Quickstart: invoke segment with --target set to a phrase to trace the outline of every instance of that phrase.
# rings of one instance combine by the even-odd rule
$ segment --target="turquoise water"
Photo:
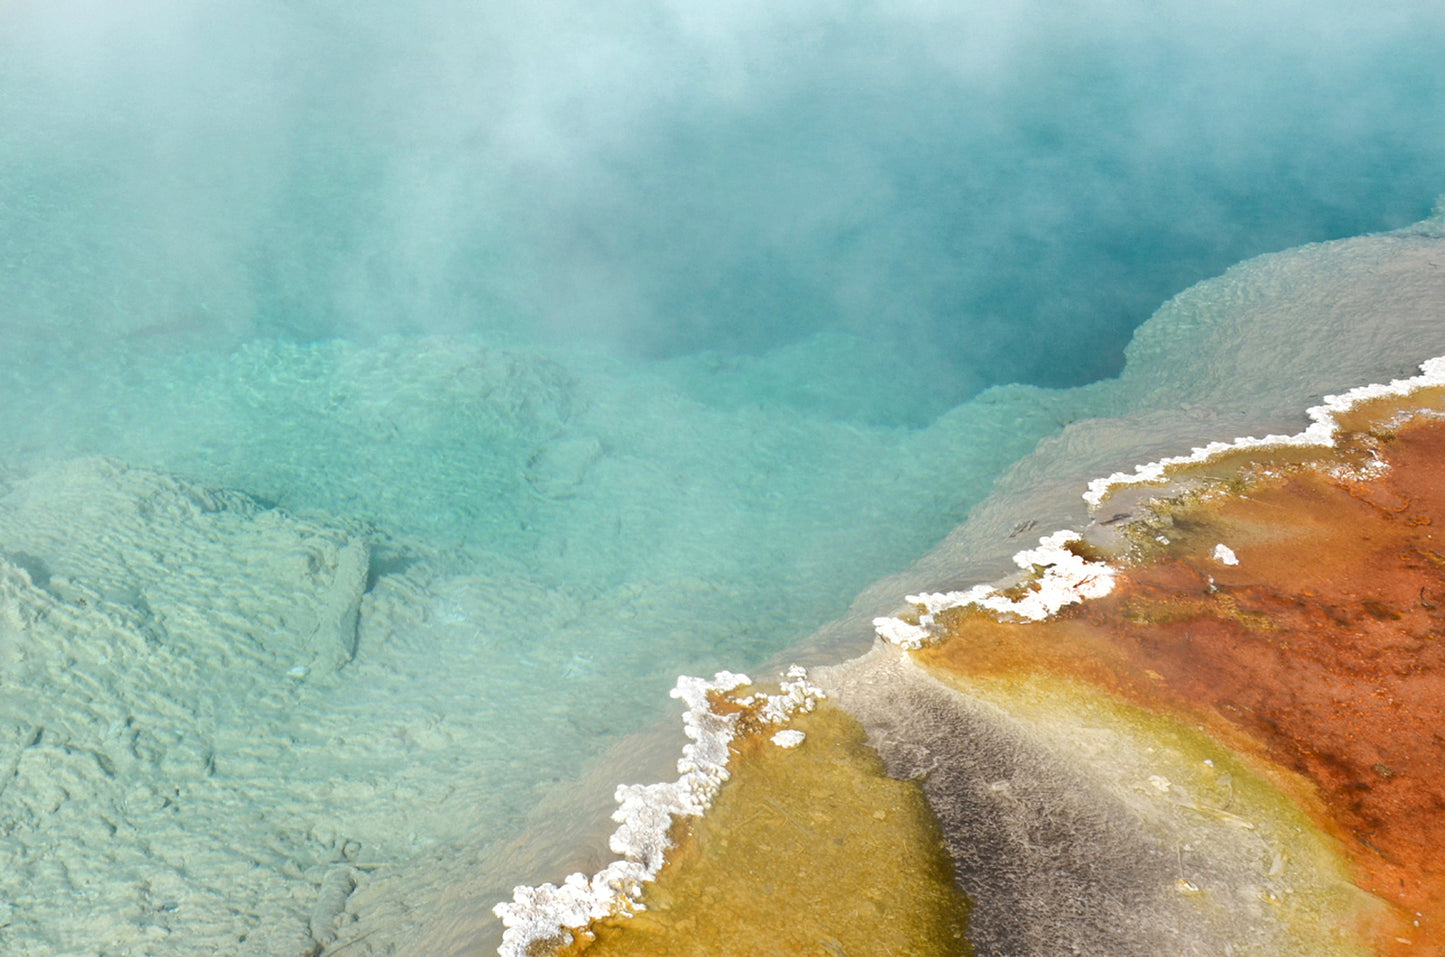
[[[127,622],[158,602],[164,568],[122,558],[157,551],[171,526],[80,519],[44,536],[20,502],[79,457],[104,455],[203,487],[237,490],[268,509],[367,544],[370,562],[353,660],[332,675],[274,649],[259,627],[173,613],[165,630],[200,701],[172,730],[211,741],[227,797],[197,797],[168,834],[224,833],[226,848],[267,847],[218,941],[293,910],[325,878],[306,865],[343,832],[361,847],[345,859],[381,868],[479,831],[500,842],[581,763],[665,715],[675,675],[758,667],[839,614],[866,584],[905,567],[959,523],[1005,468],[1071,421],[1107,411],[1084,385],[1118,372],[1129,333],[1172,293],[1260,251],[1402,225],[1422,218],[1445,183],[1445,16],[1423,4],[1386,17],[1309,6],[1033,5],[946,10],[930,5],[537,5],[524,12],[457,2],[229,4],[171,0],[138,17],[114,4],[74,2],[0,8],[0,461],[9,518],[0,557],[29,573],[36,603],[93,594]],[[37,863],[61,846],[78,859],[91,839],[20,784],[0,794],[0,823],[39,836],[2,869],[0,900],[36,915],[9,925],[16,953],[100,949],[108,927],[137,925],[128,887],[152,882],[143,854],[89,905],[111,917],[76,921]],[[96,664],[97,714],[144,707],[145,667],[112,685]],[[175,924],[156,952],[202,938],[182,907],[145,918]],[[77,771],[70,806],[98,815],[112,798]],[[207,532],[217,582],[251,573]],[[258,643],[257,673],[238,680],[229,642]],[[79,538],[116,539],[120,558],[83,555]],[[33,721],[7,707],[14,742],[28,741]],[[245,749],[236,743],[259,713],[270,729]],[[7,642],[24,649],[28,634],[11,620]]]

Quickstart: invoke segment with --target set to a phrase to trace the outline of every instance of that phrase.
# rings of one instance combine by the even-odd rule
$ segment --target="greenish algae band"
[[[791,727],[806,734],[802,744],[784,749],[762,734],[739,740],[728,767],[732,775],[710,811],[683,836],[660,875],[643,893],[646,909],[628,918],[607,918],[590,925],[591,939],[580,939],[557,954],[596,957],[663,957],[667,955],[750,956],[760,954],[845,954],[972,955],[965,935],[968,903],[956,887],[937,823],[917,783],[889,778],[856,719],[824,699],[814,712],[793,718]]]

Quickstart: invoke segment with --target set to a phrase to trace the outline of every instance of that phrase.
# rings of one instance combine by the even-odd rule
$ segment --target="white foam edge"
[[[1389,383],[1360,386],[1339,395],[1326,395],[1321,405],[1307,409],[1310,425],[1294,435],[1267,435],[1263,437],[1242,437],[1229,442],[1214,442],[1195,448],[1187,455],[1168,457],[1138,466],[1131,472],[1119,472],[1091,481],[1083,497],[1091,509],[1096,509],[1113,490],[1122,486],[1165,482],[1170,468],[1202,463],[1224,454],[1239,450],[1290,447],[1334,447],[1338,429],[1338,415],[1368,401],[1405,396],[1421,389],[1445,385],[1445,356],[1428,359],[1420,365],[1421,374],[1407,379],[1394,380]]]
[[[1043,568],[1042,574],[1027,586],[1022,599],[1009,599],[998,586],[981,584],[965,591],[908,595],[905,600],[924,609],[917,625],[895,617],[874,618],[873,624],[878,637],[906,649],[916,649],[931,641],[935,615],[947,609],[971,605],[1032,620],[1044,620],[1068,605],[1110,593],[1115,572],[1107,563],[1087,561],[1063,547],[1081,537],[1077,532],[1062,530],[1040,539],[1040,547],[1016,553],[1013,560],[1021,569]],[[1370,400],[1407,396],[1422,389],[1445,385],[1445,356],[1430,358],[1420,365],[1421,375],[1384,384],[1360,386],[1341,394],[1325,396],[1322,404],[1307,409],[1310,425],[1297,434],[1238,438],[1231,442],[1215,442],[1193,449],[1189,455],[1170,457],[1136,467],[1133,473],[1118,473],[1091,481],[1083,497],[1091,509],[1097,508],[1111,491],[1121,486],[1164,482],[1171,467],[1201,463],[1226,453],[1249,449],[1287,447],[1333,447],[1339,428],[1338,415]],[[1221,544],[1215,554],[1228,565],[1234,553]]]
[[[876,618],[873,623],[877,634],[884,639],[907,649],[916,649],[931,640],[935,615],[944,610],[971,605],[996,612],[1036,621],[1045,620],[1066,606],[1108,594],[1112,590],[1115,570],[1106,563],[1090,561],[1074,553],[1066,546],[1081,539],[1079,532],[1060,530],[1039,539],[1039,546],[1016,553],[1013,561],[1023,570],[1041,569],[1041,574],[1025,584],[1021,597],[1011,598],[998,586],[982,584],[964,591],[908,595],[905,600],[924,609],[918,625],[890,617]]]
[[[619,786],[614,794],[619,806],[612,817],[619,825],[608,844],[621,857],[591,877],[573,872],[559,885],[515,886],[512,901],[499,903],[492,909],[505,926],[499,957],[526,957],[537,942],[559,941],[564,946],[592,921],[609,916],[628,916],[644,908],[641,900],[643,885],[656,877],[672,844],[668,834],[676,818],[704,815],[729,774],[726,767],[731,743],[736,736],[740,713],[722,715],[712,711],[709,694],[725,694],[752,683],[747,676],[722,670],[711,680],[681,675],[670,694],[688,705],[683,720],[685,734],[691,739],[677,765],[680,776],[676,782]],[[767,724],[783,724],[795,713],[811,710],[824,693],[807,679],[806,669],[794,664],[786,671],[778,695],[755,695],[735,700],[754,709],[757,719]]]

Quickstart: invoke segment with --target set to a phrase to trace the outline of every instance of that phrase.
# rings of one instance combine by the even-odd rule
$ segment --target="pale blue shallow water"
[[[373,544],[373,583],[406,576],[426,619],[397,616],[357,652],[403,677],[364,685],[372,713],[407,717],[465,709],[473,730],[433,772],[482,780],[463,825],[506,834],[570,768],[662,714],[674,675],[756,667],[840,612],[868,582],[905,567],[963,519],[1003,469],[1072,419],[1102,412],[1080,386],[1118,372],[1129,333],[1168,296],[1257,252],[1402,225],[1423,217],[1445,185],[1445,16],[1424,3],[1388,16],[1312,5],[987,5],[796,5],[544,4],[527,9],[459,3],[164,3],[138,16],[118,4],[0,5],[0,466],[9,481],[69,457],[103,454],[357,530]],[[430,752],[400,750],[390,769],[425,776]],[[346,683],[318,692],[334,711],[349,708]]]

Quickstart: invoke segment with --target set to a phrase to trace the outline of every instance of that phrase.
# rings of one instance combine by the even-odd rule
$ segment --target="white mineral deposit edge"
[[[615,793],[619,807],[612,817],[619,825],[609,845],[622,858],[590,877],[574,872],[560,885],[516,886],[512,903],[499,903],[492,909],[506,926],[500,957],[526,957],[533,943],[560,939],[565,944],[590,921],[608,916],[627,916],[641,908],[642,886],[656,877],[672,844],[668,834],[676,818],[703,816],[728,776],[729,746],[737,734],[740,711],[721,715],[712,710],[709,694],[726,695],[752,682],[744,675],[721,671],[711,681],[682,675],[672,693],[688,706],[682,718],[686,735],[691,739],[677,765],[680,776],[676,782],[645,785],[620,785]],[[751,695],[737,700],[739,704],[756,708],[765,725],[784,724],[794,713],[810,711],[823,692],[809,682],[803,667],[789,667],[778,695]],[[802,733],[785,728],[772,736],[782,747],[793,748],[802,742]]]

